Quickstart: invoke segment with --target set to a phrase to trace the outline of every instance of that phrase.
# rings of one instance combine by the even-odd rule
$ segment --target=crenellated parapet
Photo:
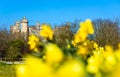
[[[26,39],[27,39],[29,35],[34,34],[38,36],[39,36],[39,32],[41,28],[41,27],[40,23],[37,22],[35,26],[29,26],[28,23],[29,23],[27,19],[25,18],[27,17],[22,17],[24,18],[20,21],[17,21],[14,25],[10,26],[11,33],[14,34],[19,33]]]

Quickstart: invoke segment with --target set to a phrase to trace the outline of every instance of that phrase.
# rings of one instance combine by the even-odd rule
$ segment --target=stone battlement
[[[12,34],[19,33],[23,34],[25,39],[29,36],[29,35],[34,34],[38,36],[39,36],[39,32],[41,28],[41,27],[40,23],[36,23],[36,25],[34,26],[29,26],[28,23],[29,23],[27,19],[26,18],[25,16],[21,21],[17,21],[14,25],[10,26],[10,30]]]

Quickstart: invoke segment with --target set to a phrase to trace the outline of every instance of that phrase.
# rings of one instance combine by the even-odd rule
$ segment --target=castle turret
[[[16,32],[18,32],[19,34],[20,30],[20,22],[18,20],[15,24],[16,28]]]
[[[20,22],[16,22],[15,25],[11,26],[11,29],[10,27],[12,34],[14,34],[21,32],[20,31]]]
[[[18,27],[20,27],[20,22],[18,21],[16,21],[15,25]]]
[[[21,21],[21,32],[26,40],[27,38],[29,33],[27,32],[29,32],[28,29],[28,21],[25,16]]]
[[[38,21],[36,24],[36,30],[40,31],[40,23]]]

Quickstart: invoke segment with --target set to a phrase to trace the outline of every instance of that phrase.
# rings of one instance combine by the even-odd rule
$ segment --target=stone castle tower
[[[19,33],[20,31],[20,22],[18,20],[13,27],[12,25],[10,28],[12,33],[14,34],[15,33]]]
[[[34,34],[37,36],[39,36],[39,32],[41,28],[40,22],[39,24],[37,21],[36,26],[30,26],[28,25],[28,21],[25,16],[20,22],[16,22],[15,25],[11,26],[10,29],[12,34],[15,34],[20,33],[24,38],[25,39],[27,40],[29,35]]]
[[[27,39],[29,33],[27,32],[29,32],[28,27],[28,21],[25,16],[21,21],[21,32],[25,39]]]

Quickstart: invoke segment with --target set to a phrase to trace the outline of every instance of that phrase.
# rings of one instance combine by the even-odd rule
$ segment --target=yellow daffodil
[[[89,64],[88,64],[86,68],[86,70],[90,73],[95,74],[99,72],[99,69],[97,65]]]
[[[70,45],[67,45],[68,50],[70,47]]]
[[[99,52],[95,51],[92,56],[89,57],[87,61],[88,63],[87,67],[86,68],[89,73],[96,74],[99,72],[99,69],[104,59],[103,60],[103,56],[102,52]]]
[[[98,48],[98,44],[95,42],[94,41],[93,46],[94,48]]]
[[[93,25],[90,19],[88,19],[84,22],[80,22],[80,31],[85,32],[87,32],[89,34],[93,34],[94,32]]]
[[[90,19],[88,19],[84,22],[80,22],[80,30],[83,32],[87,32],[89,34],[93,34],[94,32],[93,25]]]
[[[25,63],[24,65],[19,65],[15,68],[18,69],[16,71],[17,77],[50,77],[48,76],[52,74],[52,70],[50,66],[44,63],[44,62],[37,58],[33,57],[30,57],[30,56],[26,58]]]
[[[120,68],[119,70],[120,66],[120,63],[118,63],[118,64],[115,68],[114,66],[115,69],[111,72],[110,73],[109,75],[108,73],[108,77],[120,77]]]
[[[88,33],[76,33],[74,36],[74,41],[76,44],[82,42],[86,40],[87,34]]]
[[[49,43],[51,44],[46,45],[45,48],[46,62],[50,64],[57,63],[61,62],[63,58],[63,56],[64,56],[62,51],[61,50],[57,45],[53,44]]]
[[[76,44],[80,42],[84,42],[86,39],[88,35],[89,34],[93,34],[94,32],[93,25],[91,21],[91,20],[88,19],[84,22],[80,22],[80,27],[77,32],[74,36],[74,41]]]
[[[120,50],[119,49],[114,52],[116,58],[120,63]]]
[[[71,41],[71,42],[74,47],[76,44],[74,40]]]
[[[78,55],[80,55],[84,56],[88,54],[88,52],[87,48],[83,46],[79,46],[77,52]]]
[[[28,44],[30,45],[30,49],[36,52],[38,52],[38,50],[37,46],[39,42],[39,38],[34,35],[30,35],[29,38]]]
[[[28,76],[25,65],[19,65],[17,66],[16,67],[16,76],[19,77],[28,77]]]
[[[83,63],[77,60],[72,60],[65,62],[58,70],[57,75],[58,73],[59,77],[85,77],[85,68]]]
[[[52,29],[49,25],[45,24],[44,24],[41,26],[40,35],[41,36],[50,40],[54,39],[53,38],[53,33]]]
[[[85,41],[83,44],[83,46],[87,46],[87,42]]]
[[[105,48],[105,52],[111,52],[109,53],[113,52],[113,50],[112,46],[106,45]]]
[[[114,52],[111,52],[107,51],[109,52],[104,52],[104,61],[101,68],[102,70],[102,71],[106,72],[110,72],[110,71],[114,70],[115,66],[116,66],[116,62],[117,62],[115,57],[113,53]],[[105,68],[107,69],[104,69]]]

